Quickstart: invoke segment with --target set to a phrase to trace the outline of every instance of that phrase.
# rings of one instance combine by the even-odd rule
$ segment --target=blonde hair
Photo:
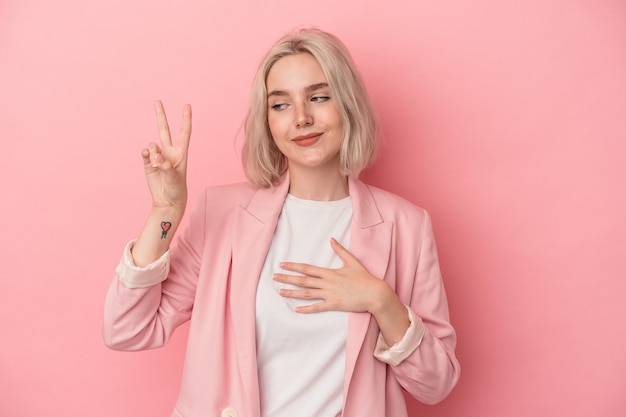
[[[344,135],[340,151],[340,170],[343,176],[356,176],[375,160],[378,144],[378,130],[376,118],[364,83],[345,45],[335,35],[316,29],[301,29],[284,36],[269,50],[259,67],[252,84],[249,107],[244,126],[245,141],[243,147],[242,160],[245,173],[250,183],[266,188],[275,185],[287,168],[287,161],[273,141],[268,123],[268,113],[266,81],[270,70],[277,61],[286,56],[308,53],[314,57],[321,67],[328,82],[332,97],[338,99],[334,101],[343,123]]]

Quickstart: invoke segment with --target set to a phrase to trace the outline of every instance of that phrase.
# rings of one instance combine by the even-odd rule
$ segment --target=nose
[[[304,104],[297,105],[295,109],[295,122],[297,127],[304,127],[309,126],[313,124],[313,118],[309,108],[306,103],[302,103]]]

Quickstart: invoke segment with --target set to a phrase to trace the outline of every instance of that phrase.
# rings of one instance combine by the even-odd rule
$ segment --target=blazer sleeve
[[[146,267],[140,268],[133,265],[130,250],[132,243],[128,245],[117,269],[116,274],[108,289],[105,301],[103,324],[103,338],[108,347],[118,350],[140,350],[161,347],[170,339],[175,329],[181,324],[190,319],[204,247],[206,200],[202,195],[191,214],[188,226],[178,239],[175,245],[159,259]]]
[[[415,231],[421,238],[416,266],[414,273],[408,307],[423,324],[424,331],[418,346],[414,351],[398,364],[389,368],[397,380],[410,395],[423,403],[434,404],[445,398],[456,384],[460,375],[460,365],[455,355],[456,333],[450,322],[447,299],[440,271],[437,251],[430,218],[427,212],[423,211],[422,229]]]

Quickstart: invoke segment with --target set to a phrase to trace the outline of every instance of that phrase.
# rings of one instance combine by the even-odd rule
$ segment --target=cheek
[[[280,132],[282,131],[281,124],[279,119],[275,117],[268,117],[268,124],[270,132],[273,138],[279,138],[281,134]]]
[[[340,114],[334,106],[332,110],[328,112],[327,119],[333,126],[341,130],[343,130],[343,120]]]
[[[271,136],[270,139],[275,146],[279,149],[281,153],[283,152],[281,138],[284,137],[284,132],[282,135],[281,132],[284,131],[280,128],[280,124],[276,119],[268,118],[268,125]]]
[[[343,121],[341,117],[340,116],[336,116],[338,117],[334,120],[333,120],[335,131],[336,129],[337,134],[339,137],[339,139],[342,139],[344,135],[344,130]]]

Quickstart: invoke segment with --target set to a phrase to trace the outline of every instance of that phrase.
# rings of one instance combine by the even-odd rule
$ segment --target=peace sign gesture
[[[177,143],[173,144],[171,138],[170,131],[165,112],[162,102],[157,100],[154,104],[160,141],[160,145],[154,142],[150,143],[142,152],[145,172],[149,189],[151,193],[154,207],[184,207],[187,199],[187,192],[186,177],[188,150],[191,133],[191,106],[187,104],[183,107],[182,121]]]

